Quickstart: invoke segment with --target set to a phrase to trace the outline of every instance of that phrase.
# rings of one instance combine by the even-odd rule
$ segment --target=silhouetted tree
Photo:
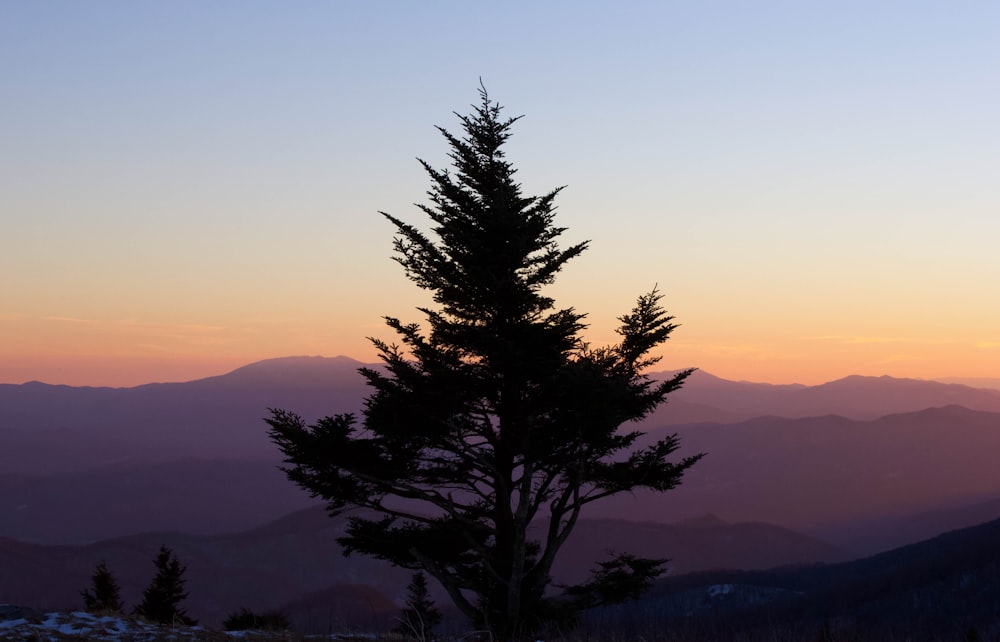
[[[81,595],[84,601],[84,609],[88,612],[94,613],[99,612],[119,613],[125,608],[120,595],[120,586],[108,568],[103,560],[96,567],[92,577],[91,589],[81,591]]]
[[[516,637],[579,608],[628,597],[605,590],[598,574],[592,582],[564,595],[546,595],[552,566],[586,504],[639,489],[665,491],[674,488],[698,456],[668,461],[679,445],[675,435],[639,448],[640,431],[618,431],[621,424],[643,418],[684,382],[690,369],[656,382],[642,372],[660,359],[651,355],[675,328],[656,289],[640,298],[630,313],[620,317],[619,344],[593,349],[580,338],[584,316],[571,308],[558,310],[542,290],[569,261],[587,249],[586,241],[561,250],[556,241],[565,229],[554,226],[554,200],[561,187],[540,196],[524,196],[503,150],[516,118],[501,118],[501,108],[481,92],[481,103],[470,116],[459,116],[465,135],[460,138],[439,127],[449,145],[454,171],[438,170],[420,160],[431,179],[430,204],[418,206],[433,222],[433,237],[389,214],[381,213],[396,227],[395,258],[412,281],[432,294],[438,309],[420,308],[429,328],[385,317],[403,345],[371,339],[385,367],[360,369],[372,391],[365,403],[362,425],[351,413],[327,417],[309,426],[294,412],[271,409],[270,435],[285,455],[287,477],[326,502],[332,515],[354,506],[372,510],[380,516],[351,516],[345,536],[339,539],[347,554],[357,552],[429,574],[441,583],[458,609],[501,640]],[[613,580],[625,586],[620,574],[632,573],[639,584],[663,571],[661,559],[647,565],[622,557]],[[529,535],[530,524],[544,522],[538,536]]]
[[[583,609],[637,599],[652,586],[655,579],[662,571],[663,565],[670,560],[664,559],[647,559],[624,553],[606,561],[600,562],[592,573],[592,579],[580,585],[564,587],[567,596],[573,598],[574,605],[579,609]]]
[[[187,568],[181,565],[171,550],[167,546],[162,546],[154,561],[157,571],[156,575],[144,592],[142,601],[135,609],[135,613],[150,621],[170,625],[192,625],[196,622],[187,616],[185,609],[180,608],[180,603],[184,601],[189,594],[183,590],[186,580],[182,577]]]
[[[429,594],[425,573],[418,572],[413,575],[411,582],[407,587],[407,594],[406,607],[402,613],[400,625],[396,627],[395,632],[421,640],[425,640],[429,638],[433,630],[442,621],[442,614],[435,606]]]

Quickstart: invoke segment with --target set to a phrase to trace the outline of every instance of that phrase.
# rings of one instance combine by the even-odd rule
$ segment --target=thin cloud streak
[[[94,319],[89,319],[73,317],[57,316],[43,316],[40,320],[63,323],[86,324],[94,324],[101,323],[101,321]]]
[[[861,336],[837,335],[819,335],[817,336],[795,337],[791,341],[812,342],[830,342],[843,345],[888,344],[898,344],[903,343],[917,345],[954,345],[964,343],[959,339],[925,339],[910,337]]]

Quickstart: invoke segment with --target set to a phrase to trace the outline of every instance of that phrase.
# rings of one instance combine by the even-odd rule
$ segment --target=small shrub
[[[223,623],[224,629],[230,631],[256,630],[261,631],[286,631],[292,628],[291,624],[286,616],[278,612],[269,612],[257,614],[241,606],[239,611],[230,614]]]

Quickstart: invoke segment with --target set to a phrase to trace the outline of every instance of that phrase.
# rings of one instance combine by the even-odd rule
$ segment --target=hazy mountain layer
[[[641,427],[653,436],[678,431],[685,452],[708,452],[679,490],[656,496],[639,494],[596,505],[589,515],[666,522],[712,512],[731,520],[770,522],[823,534],[840,544],[873,550],[932,534],[925,529],[915,533],[900,520],[909,514],[960,507],[1000,497],[1000,482],[993,459],[1000,443],[1000,392],[952,384],[881,377],[850,377],[820,386],[776,385],[727,381],[699,372]],[[244,529],[310,503],[305,493],[287,482],[275,468],[280,456],[268,439],[263,419],[269,407],[291,408],[311,420],[326,414],[359,410],[367,390],[356,370],[362,364],[347,358],[296,357],[259,362],[220,376],[186,383],[149,385],[123,389],[52,386],[42,384],[0,385],[0,535],[44,543],[76,543],[158,529],[211,533]],[[967,523],[942,521],[940,528]]]
[[[706,452],[707,456],[693,468],[679,488],[666,494],[637,493],[634,498],[595,507],[603,515],[618,517],[641,514],[652,520],[668,514],[681,517],[709,511],[733,520],[759,520],[818,532],[834,532],[833,524],[899,517],[946,507],[957,507],[1000,497],[1000,476],[997,472],[996,453],[1000,451],[1000,413],[974,411],[956,406],[886,416],[872,421],[857,421],[834,415],[801,419],[765,417],[735,424],[708,424],[666,427],[650,433],[649,438],[676,431],[681,437],[682,453]],[[840,528],[840,535],[850,537],[849,529]]]
[[[240,459],[278,458],[276,451],[267,438],[263,418],[271,407],[289,408],[309,420],[342,412],[358,412],[368,391],[356,369],[363,364],[347,358],[295,357],[258,362],[221,376],[183,383],[153,384],[131,388],[86,388],[40,384],[0,385],[0,473],[48,474],[90,469],[127,461],[164,461],[185,457]],[[726,381],[698,371],[644,424],[651,427],[701,422],[732,423],[762,416],[796,418],[834,414],[859,420],[947,405],[959,405],[976,410],[1000,412],[1000,391],[927,381],[878,377],[850,377],[818,386],[776,385]]]
[[[366,618],[375,610],[383,613],[393,601],[402,599],[410,573],[360,555],[344,558],[334,538],[343,533],[345,518],[330,519],[321,507],[294,513],[257,529],[230,535],[200,536],[177,533],[153,533],[99,541],[86,546],[40,546],[0,538],[0,601],[42,608],[68,609],[80,606],[79,590],[88,587],[93,566],[103,560],[121,582],[125,600],[133,606],[154,572],[152,560],[161,544],[171,547],[188,570],[189,609],[192,616],[214,624],[242,606],[258,611],[285,606],[297,616],[314,618],[317,623],[325,616],[347,619],[352,611]],[[580,580],[597,560],[605,559],[609,548],[647,556],[672,558],[673,573],[721,567],[753,569],[782,564],[846,559],[849,554],[821,541],[774,526],[762,524],[727,524],[715,518],[673,525],[601,520],[582,520],[554,570],[558,581]],[[339,596],[321,617],[315,597],[317,593]],[[358,609],[359,593],[375,605]]]

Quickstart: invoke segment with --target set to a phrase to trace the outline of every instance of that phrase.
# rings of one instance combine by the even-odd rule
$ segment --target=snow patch
[[[0,620],[0,641],[27,640],[46,642],[57,642],[67,637],[105,642],[153,642],[159,640],[194,640],[203,637],[205,630],[201,627],[166,627],[128,617],[107,615],[100,616],[84,612],[49,612],[36,617]]]
[[[730,584],[720,584],[711,586],[708,589],[708,595],[713,598],[719,597],[731,594],[734,589],[734,585]]]

